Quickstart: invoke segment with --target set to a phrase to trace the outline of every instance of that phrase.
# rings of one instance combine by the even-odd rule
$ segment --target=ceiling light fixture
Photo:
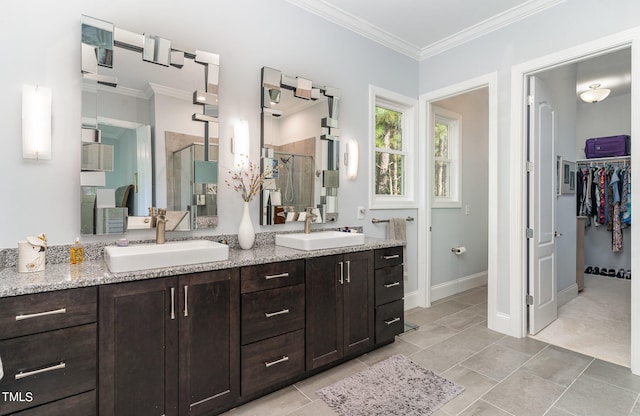
[[[596,103],[605,99],[610,94],[611,90],[606,88],[600,88],[601,84],[593,84],[589,86],[590,89],[580,94],[580,98],[585,102],[590,103]]]

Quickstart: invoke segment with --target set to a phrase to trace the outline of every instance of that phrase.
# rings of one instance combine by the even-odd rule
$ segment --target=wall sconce
[[[345,146],[344,163],[346,167],[347,178],[354,181],[357,177],[358,167],[358,143],[353,140],[346,140]]]
[[[232,152],[234,155],[234,167],[239,170],[241,170],[248,167],[249,163],[249,131],[248,122],[245,120],[237,120],[234,125],[234,136],[232,140]]]
[[[611,90],[604,88],[600,88],[601,84],[593,84],[589,86],[590,89],[580,94],[580,98],[585,102],[590,103],[596,103],[603,100],[610,94]]]
[[[22,129],[23,151],[23,159],[51,160],[51,114],[52,92],[51,88],[34,85],[23,85],[22,112]]]

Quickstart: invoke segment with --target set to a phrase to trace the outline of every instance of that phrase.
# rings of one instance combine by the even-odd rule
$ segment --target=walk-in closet
[[[558,179],[556,220],[559,228],[570,221],[575,221],[575,239],[573,233],[559,237],[564,245],[558,244],[556,254],[558,261],[558,318],[545,328],[532,337],[543,341],[628,367],[630,363],[631,328],[630,324],[632,271],[631,266],[631,151],[629,138],[626,150],[615,149],[610,151],[590,147],[589,140],[606,138],[616,146],[622,146],[631,129],[631,101],[630,86],[631,50],[623,49],[550,70],[540,75],[555,87],[555,100],[560,103],[557,117],[572,120],[573,127],[561,126],[558,135],[575,133],[574,154],[561,142],[556,149],[558,160]],[[585,102],[579,94],[586,89],[608,89],[609,95],[594,102]],[[568,267],[562,267],[572,250],[575,240],[575,285]],[[575,90],[570,95],[566,89],[556,87],[562,82],[571,83]],[[571,113],[575,107],[575,122]],[[560,141],[567,139],[559,136]]]

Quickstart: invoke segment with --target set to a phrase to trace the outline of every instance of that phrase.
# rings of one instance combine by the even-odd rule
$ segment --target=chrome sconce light
[[[234,136],[231,143],[231,150],[234,156],[234,169],[241,170],[248,167],[249,163],[249,139],[250,141],[248,122],[245,120],[237,120],[234,125]]]
[[[51,88],[35,85],[23,85],[22,110],[22,125],[23,159],[51,160],[51,114],[52,92]]]
[[[346,167],[346,175],[349,180],[354,180],[357,178],[358,168],[358,160],[359,156],[358,149],[358,143],[354,140],[346,140],[345,146],[344,163]]]

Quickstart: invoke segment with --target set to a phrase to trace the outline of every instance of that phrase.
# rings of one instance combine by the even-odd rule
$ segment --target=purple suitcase
[[[626,135],[619,135],[615,136],[601,137],[587,139],[585,142],[585,152],[586,158],[597,158],[621,156],[625,156],[630,155],[630,136]]]

